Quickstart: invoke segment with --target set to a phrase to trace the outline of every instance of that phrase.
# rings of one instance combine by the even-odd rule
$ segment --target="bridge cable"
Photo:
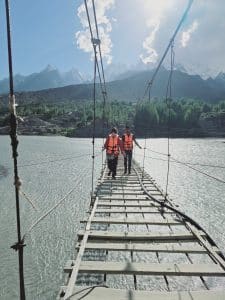
[[[103,144],[103,148],[104,146],[105,126],[105,117],[106,101],[108,100],[108,96],[106,86],[105,74],[104,70],[102,53],[101,48],[101,43],[99,43],[98,46],[99,51],[100,61],[101,66],[103,83],[104,87],[104,91],[102,91],[103,99],[102,118],[102,133],[103,141],[102,139]],[[93,0],[92,0],[92,4],[94,16],[95,25],[97,37],[98,40],[100,41],[98,26],[96,11],[95,5],[95,1]],[[104,166],[104,154],[102,150],[102,172],[103,174]]]
[[[187,7],[179,22],[177,27],[176,27],[175,31],[172,36],[166,49],[158,65],[153,74],[151,79],[147,85],[146,90],[145,88],[144,94],[142,98],[143,99],[144,99],[149,89],[150,88],[151,88],[157,75],[162,64],[170,48],[176,37],[176,36],[180,29],[187,16],[188,13],[192,5],[194,0],[189,0],[188,6]]]
[[[147,135],[148,133],[148,140],[150,140],[150,128],[150,124],[148,124],[149,126],[146,127],[147,131],[147,133],[145,131],[144,147],[143,159],[142,166],[142,181],[144,177],[145,162],[146,152],[147,146],[146,148],[147,144],[146,146],[147,142]],[[148,102],[150,106],[151,100],[151,86],[149,89]]]
[[[96,48],[97,44],[94,40],[93,42],[94,54],[94,75],[93,92],[93,128],[92,145],[92,178],[91,195],[91,199],[93,199],[94,195],[94,178],[95,160],[95,144],[96,118],[96,76],[97,58],[97,53]]]
[[[94,17],[95,29],[97,38],[94,38],[93,31],[90,19],[90,16],[87,3],[87,0],[84,0],[84,1],[86,12],[91,38],[92,45],[96,44],[96,46],[94,50],[94,58],[96,61],[97,68],[100,84],[102,94],[103,98],[102,120],[102,134],[103,138],[102,142],[104,147],[104,135],[105,129],[104,131],[105,125],[105,109],[107,96],[106,85],[104,69],[103,62],[101,47],[101,41],[99,37],[99,33],[98,26],[95,4],[94,0],[92,0],[92,5]],[[100,70],[96,49],[98,46],[100,61],[101,69],[101,73]],[[103,164],[104,166],[103,159],[104,155],[102,151],[102,173],[103,171]],[[102,76],[101,74],[102,71]]]
[[[183,165],[187,167],[188,168],[192,169],[192,170],[205,176],[212,179],[225,184],[225,180],[222,179],[209,174],[205,172],[195,168],[190,165],[192,165],[191,163],[187,163],[180,161],[176,159],[171,156],[171,158],[170,163],[174,163],[178,165]],[[166,159],[158,158],[156,157],[146,156],[144,157],[149,158],[153,160],[163,161],[168,163],[168,160]],[[204,165],[204,164],[200,166],[214,167],[218,167],[216,166],[208,165]],[[145,163],[149,163],[148,161]],[[140,155],[141,157],[143,156],[141,155]],[[139,155],[138,153],[137,155]],[[195,165],[194,163],[193,165]]]
[[[171,110],[172,92],[172,79],[174,67],[174,61],[175,57],[174,48],[174,40],[171,44],[171,48],[170,65],[170,72],[167,86],[166,97],[166,101],[168,112],[168,118],[167,123],[168,121],[167,138],[167,166],[166,185],[165,200],[167,200],[168,192],[169,179],[170,169],[170,160],[171,156],[170,151],[170,134],[171,116]]]
[[[14,183],[15,187],[16,207],[17,230],[17,234],[18,240],[11,248],[18,252],[19,264],[20,293],[20,300],[26,300],[25,291],[24,278],[23,255],[23,249],[25,245],[23,240],[21,237],[20,211],[19,188],[20,190],[21,182],[18,173],[18,169],[17,160],[18,154],[17,149],[19,142],[17,138],[17,124],[16,105],[14,92],[13,71],[12,57],[11,36],[10,15],[9,0],[5,0],[5,6],[7,29],[7,44],[8,56],[9,78],[9,82],[10,92],[9,97],[10,119],[10,134],[12,150],[12,154],[14,165]]]

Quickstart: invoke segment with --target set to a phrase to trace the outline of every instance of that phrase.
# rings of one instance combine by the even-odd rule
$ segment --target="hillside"
[[[214,79],[210,78],[206,80],[197,75],[190,75],[184,72],[175,69],[173,76],[173,98],[191,98],[201,100],[212,103],[215,103],[225,99],[225,76],[219,75]],[[78,84],[76,85],[71,85],[63,87],[43,90],[39,91],[23,92],[17,93],[17,99],[18,103],[40,102],[49,103],[72,101],[76,101],[91,100],[92,96],[92,92],[93,84]],[[107,83],[107,87],[109,98],[113,100],[129,102],[137,102],[138,99],[142,97],[147,83],[151,78],[153,71],[142,71],[124,79],[114,81]],[[152,89],[152,97],[164,97],[165,95],[167,80],[170,72],[164,68],[161,68]],[[101,99],[100,87],[97,83],[97,90],[98,98]],[[1,100],[5,103],[8,101],[7,96],[3,96]]]

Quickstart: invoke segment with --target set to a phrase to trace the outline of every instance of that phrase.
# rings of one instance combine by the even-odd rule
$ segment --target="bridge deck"
[[[88,217],[81,221],[83,228],[78,233],[76,249],[77,253],[76,259],[67,262],[64,271],[68,273],[66,285],[61,288],[59,299],[78,299],[95,300],[103,299],[134,300],[138,299],[167,300],[225,300],[225,259],[217,247],[204,231],[200,229],[191,222],[178,214],[172,200],[168,199],[164,203],[165,197],[162,191],[152,178],[146,173],[142,174],[141,168],[134,162],[134,167],[130,175],[123,175],[123,162],[120,158],[117,172],[116,181],[107,176],[107,170],[105,169],[98,183]],[[167,203],[167,208],[162,204]]]

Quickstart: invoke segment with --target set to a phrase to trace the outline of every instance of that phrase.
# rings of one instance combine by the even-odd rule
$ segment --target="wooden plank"
[[[115,289],[102,287],[98,287],[94,289],[90,286],[91,287],[83,286],[78,286],[74,289],[73,294],[76,294],[69,299],[73,300],[77,300],[82,298],[83,296],[85,300],[99,300],[103,299],[112,300],[145,300],[225,300],[225,291],[197,291],[175,292],[162,292],[129,290]],[[91,289],[91,293],[86,293]],[[63,287],[63,290],[66,290],[66,287]]]
[[[107,197],[102,197],[100,194],[99,196],[99,200],[102,201],[118,201],[122,202],[127,201],[125,202],[132,201],[141,201],[154,204],[154,206],[161,206],[161,205],[150,199],[146,197],[138,197],[134,198],[120,197],[110,197],[110,195]],[[160,200],[159,198],[158,200]],[[164,198],[163,199],[164,201]]]
[[[169,264],[145,263],[117,262],[88,261],[82,261],[79,269],[79,273],[110,274],[115,274],[138,275],[171,276],[225,276],[225,272],[219,265],[215,264]],[[72,267],[66,266],[64,270],[67,272],[71,271]]]
[[[149,200],[146,204],[144,204],[141,199],[141,202],[143,203],[130,203],[126,201],[126,203],[124,203],[124,201],[121,203],[115,202],[117,203],[108,201],[106,202],[107,201],[103,202],[105,201],[99,201],[98,206],[101,206],[106,207],[104,206],[110,207],[108,206],[115,207],[140,207],[145,208],[143,207],[148,208],[146,207],[151,208],[153,208],[158,209],[156,208],[161,206],[159,205],[153,205],[152,203],[152,206]]]
[[[208,253],[206,249],[203,247],[197,244],[193,246],[190,246],[186,244],[184,245],[175,244],[175,245],[154,244],[140,243],[128,243],[124,242],[116,243],[97,243],[91,242],[93,243],[87,243],[85,249],[88,250],[93,250],[97,249],[113,251],[129,251],[148,252],[169,253],[184,253],[199,254],[203,254]],[[219,251],[218,248],[214,247],[214,249],[217,253]],[[76,247],[78,248],[80,247],[80,243],[78,243]]]
[[[141,196],[145,194],[143,191],[124,191],[108,190],[100,190],[98,194],[99,196],[102,195],[113,195],[111,196],[118,195],[127,195],[125,196],[133,195],[137,196],[139,195]],[[156,196],[162,196],[162,194],[158,192],[153,192],[149,191],[151,195]]]
[[[182,232],[176,233],[168,232],[170,233],[153,232],[155,233],[147,232],[115,232],[96,230],[98,231],[92,230],[89,234],[89,238],[94,239],[115,240],[133,240],[154,241],[161,241],[172,242],[180,240],[181,241],[196,241],[196,238],[192,233],[188,232]],[[78,236],[81,237],[84,235],[84,232],[85,231],[81,230],[78,232]],[[204,235],[204,233],[201,234]]]
[[[123,195],[128,196],[132,195],[135,196],[143,196],[144,194],[144,192],[134,192],[136,191],[130,192],[125,192],[109,191],[102,191],[100,190],[98,194],[100,196],[108,195],[112,197],[113,196],[119,196]]]
[[[146,196],[142,194],[137,197],[137,195],[133,195],[136,197],[130,197],[130,195],[123,195],[123,197],[120,197],[118,194],[116,198],[115,196],[117,195],[113,195],[109,194],[106,196],[105,197],[102,193],[102,195],[98,193],[99,199],[102,200],[106,200],[123,201],[123,200],[130,201],[138,201],[136,200],[145,201],[153,201]]]
[[[163,219],[156,220],[144,218],[136,217],[138,218],[131,217],[127,216],[129,217],[124,217],[120,218],[116,217],[95,217],[92,219],[92,223],[105,224],[126,224],[145,225],[145,224],[152,225],[166,226],[171,225],[184,225],[184,223],[177,221],[173,219]],[[80,222],[83,223],[84,223],[88,221],[89,220],[85,219]]]
[[[103,208],[105,209],[96,209],[95,213],[105,213],[116,214],[114,213],[123,214],[127,213],[132,214],[143,214],[141,213],[148,214],[158,214],[162,212],[160,210],[156,208],[140,209],[133,210],[129,209],[125,210],[119,209],[109,209]],[[164,213],[167,214],[173,214],[174,212],[165,210]],[[120,207],[120,205],[117,206]],[[137,207],[139,207],[138,205]]]

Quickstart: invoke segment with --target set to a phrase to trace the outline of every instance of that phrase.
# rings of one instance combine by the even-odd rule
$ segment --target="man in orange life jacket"
[[[129,126],[126,126],[125,131],[125,132],[122,137],[123,147],[125,153],[124,158],[124,174],[128,173],[127,172],[127,162],[128,164],[128,172],[130,175],[131,171],[131,166],[133,147],[133,141],[141,150],[141,147],[136,140],[134,134],[131,133],[130,130]]]
[[[117,132],[117,130],[114,126],[114,128],[112,128],[111,132],[107,138],[105,143],[104,145],[104,149],[102,150],[106,149],[106,153],[108,166],[109,170],[108,176],[110,176],[112,173],[112,178],[115,179],[116,173],[117,168],[118,158],[120,151],[124,154],[122,142]]]

